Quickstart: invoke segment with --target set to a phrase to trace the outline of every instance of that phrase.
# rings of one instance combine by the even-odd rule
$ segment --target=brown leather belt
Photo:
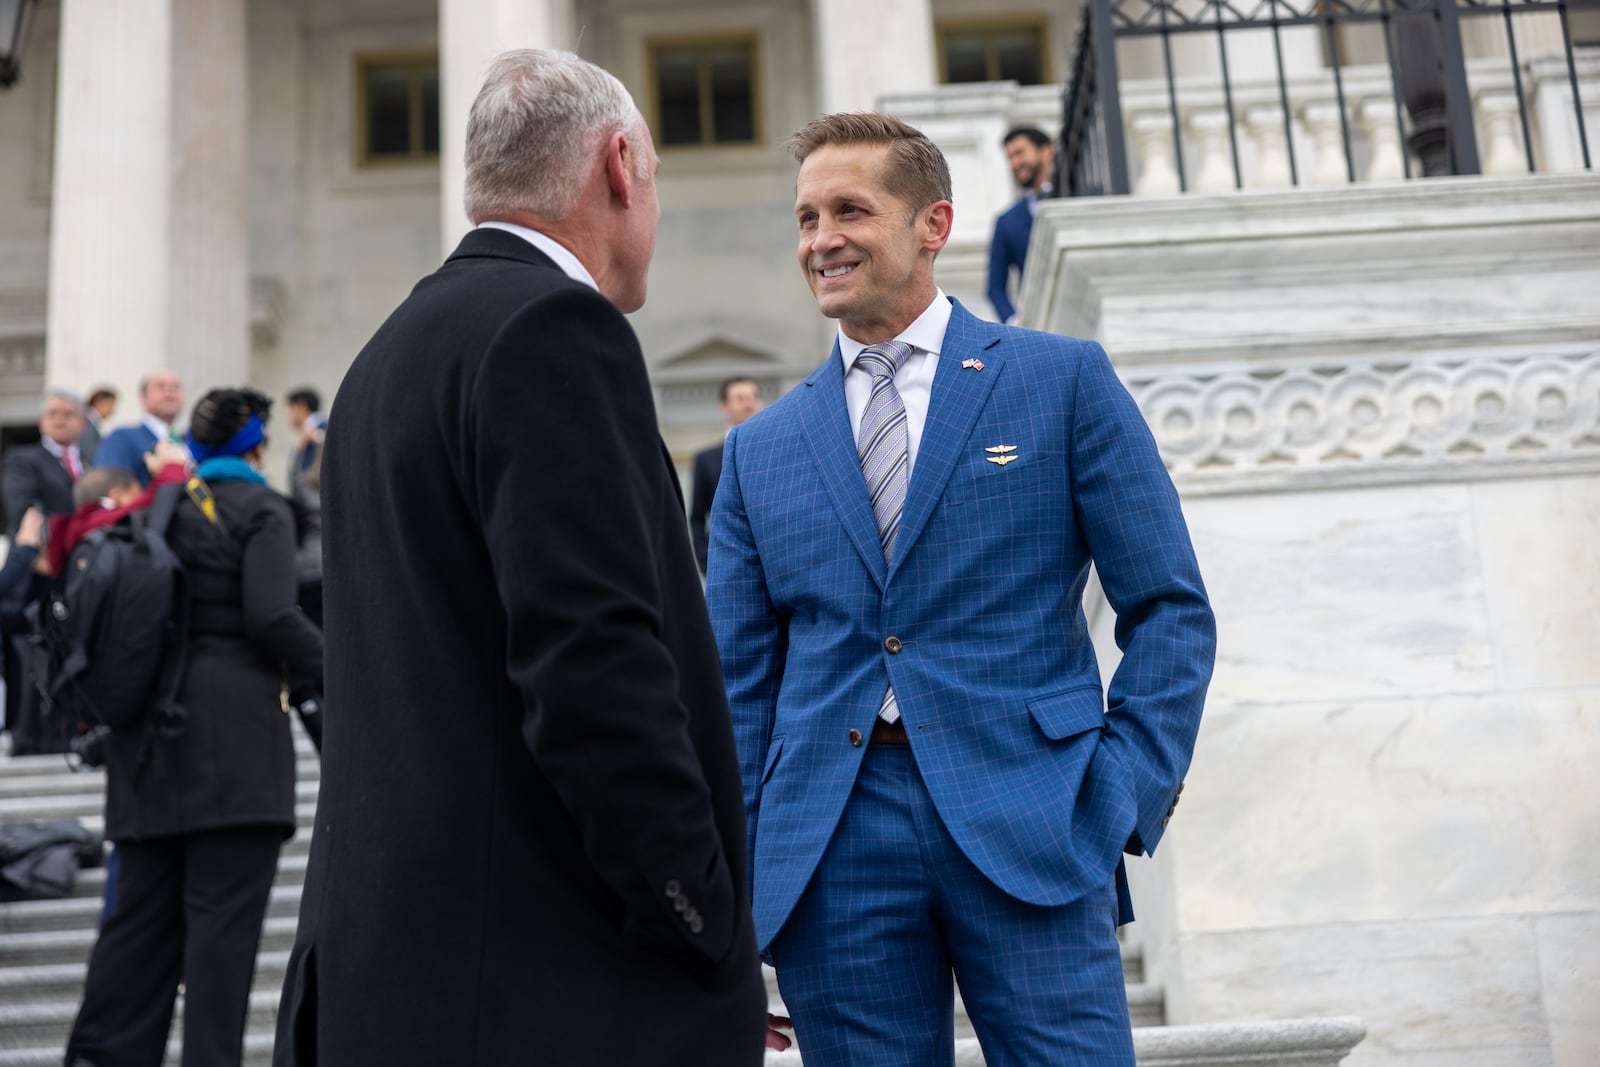
[[[870,738],[871,744],[908,745],[909,741],[903,719],[897,719],[892,725],[881,718],[875,718]]]

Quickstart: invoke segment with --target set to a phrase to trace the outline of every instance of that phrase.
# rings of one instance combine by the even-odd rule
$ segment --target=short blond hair
[[[888,163],[883,178],[885,189],[908,203],[913,215],[934,202],[952,200],[952,185],[948,165],[941,151],[925,134],[894,117],[872,112],[850,112],[824,115],[808,123],[789,138],[785,146],[802,165],[812,153],[824,147],[838,145],[882,145],[888,148]]]

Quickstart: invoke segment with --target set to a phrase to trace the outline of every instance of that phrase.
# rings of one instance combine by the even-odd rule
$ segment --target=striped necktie
[[[864,410],[859,431],[858,451],[886,563],[891,558],[905,503],[909,476],[909,437],[905,407],[894,383],[894,376],[911,352],[913,347],[901,342],[891,341],[865,348],[856,358],[856,364],[872,375],[872,390]],[[900,718],[896,699],[891,686],[883,697],[878,716],[892,724]]]

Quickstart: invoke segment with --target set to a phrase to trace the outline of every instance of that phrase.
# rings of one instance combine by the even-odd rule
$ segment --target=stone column
[[[574,50],[575,41],[574,0],[439,0],[441,146],[441,237],[444,254],[453,250],[469,226],[462,203],[464,175],[463,152],[468,114],[490,64],[501,51],[524,48]]]
[[[932,89],[937,81],[931,0],[813,0],[814,36],[818,72],[817,109],[819,113],[875,110],[882,95],[893,92],[914,92]]]
[[[211,385],[243,383],[249,376],[246,47],[243,0],[131,0],[113,5],[62,4],[47,323],[47,381],[79,389],[109,381],[131,399],[137,379],[154,368],[172,366],[193,396]]]

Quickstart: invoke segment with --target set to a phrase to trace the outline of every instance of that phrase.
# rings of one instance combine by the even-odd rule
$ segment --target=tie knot
[[[912,346],[899,341],[891,341],[870,346],[862,350],[856,358],[856,365],[865,368],[874,379],[893,377],[912,351]]]

